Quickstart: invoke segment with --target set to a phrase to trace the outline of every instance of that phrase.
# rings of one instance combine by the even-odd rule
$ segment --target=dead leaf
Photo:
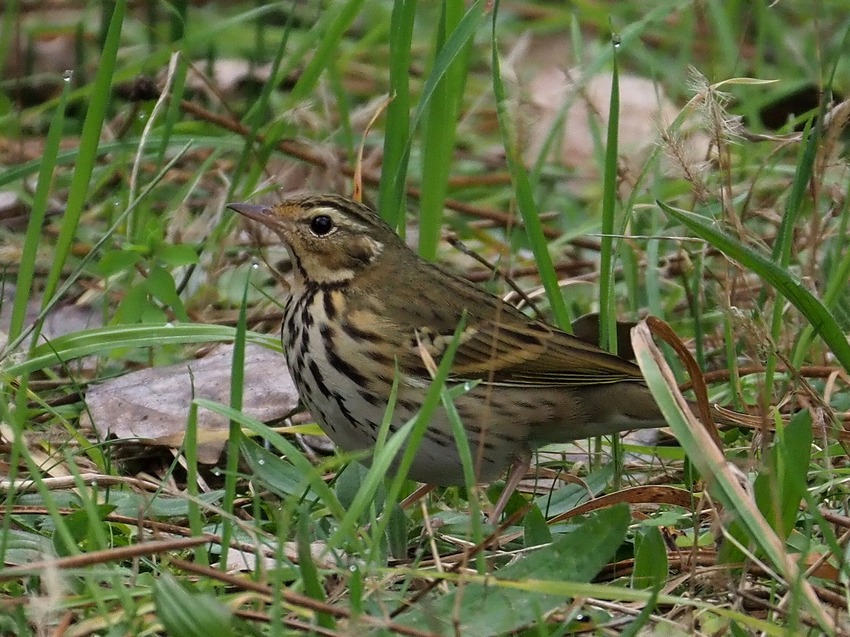
[[[649,485],[622,489],[613,493],[604,495],[578,506],[551,519],[548,523],[553,524],[559,523],[579,515],[583,515],[592,511],[611,506],[622,501],[631,504],[662,504],[681,507],[687,510],[692,510],[694,499],[692,493],[688,490],[662,485]]]
[[[45,343],[64,334],[102,327],[102,310],[79,299],[77,302],[57,305],[49,312],[45,318],[39,343]],[[0,286],[0,330],[5,334],[9,330],[16,289],[15,283],[3,282]],[[27,302],[24,327],[28,327],[34,323],[40,313],[43,300],[39,295],[31,295]],[[0,246],[0,263],[13,258],[16,253],[20,261],[21,248],[7,241],[7,245]],[[23,342],[22,347],[27,347],[30,341],[29,337]],[[46,253],[39,253],[39,259],[46,257]],[[77,362],[78,366],[84,363]],[[80,359],[85,361],[90,359]]]
[[[231,371],[233,345],[225,345],[217,348],[204,358],[166,367],[152,368],[131,373],[89,388],[86,399],[91,424],[102,438],[113,437],[122,440],[142,440],[151,444],[177,447],[183,441],[192,395],[227,405],[230,401]],[[267,421],[283,418],[294,410],[298,403],[298,394],[290,377],[283,354],[249,343],[245,353],[244,390],[242,412],[258,420]],[[201,463],[212,464],[217,462],[227,440],[228,420],[219,415],[200,408],[198,415],[198,458]]]

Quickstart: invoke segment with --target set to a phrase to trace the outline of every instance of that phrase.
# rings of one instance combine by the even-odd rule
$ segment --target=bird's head
[[[229,208],[253,220],[258,221],[278,234],[288,248],[298,276],[319,285],[343,284],[374,265],[389,252],[406,248],[402,240],[376,213],[366,206],[349,199],[334,195],[312,195],[286,200],[272,205],[256,205],[241,203],[228,204]]]

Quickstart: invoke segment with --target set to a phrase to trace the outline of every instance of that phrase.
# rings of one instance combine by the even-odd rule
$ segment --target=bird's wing
[[[391,331],[400,351],[396,352],[399,364],[405,373],[423,378],[429,377],[423,354],[438,362],[450,343],[462,316],[466,317],[458,348],[453,359],[451,374],[452,380],[475,380],[486,383],[531,387],[552,386],[582,386],[643,380],[640,369],[634,364],[554,327],[530,318],[508,303],[479,289],[473,284],[437,266],[418,264],[438,270],[443,293],[435,304],[423,303],[421,288],[415,281],[397,287],[397,294],[385,302],[393,304]],[[421,278],[422,271],[413,268]]]
[[[469,315],[453,360],[451,375],[452,380],[476,380],[492,384],[535,387],[592,385],[643,379],[636,365],[553,327],[533,320],[505,304],[489,316]],[[424,325],[417,329],[401,362],[407,371],[420,374],[424,372],[423,349],[437,362],[452,340],[456,326],[445,325],[440,329]]]

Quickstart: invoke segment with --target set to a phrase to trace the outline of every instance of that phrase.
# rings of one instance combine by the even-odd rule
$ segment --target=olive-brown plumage
[[[229,204],[233,210],[274,230],[285,243],[292,258],[294,274],[284,312],[282,336],[288,366],[303,401],[329,437],[344,450],[367,450],[375,441],[398,369],[398,395],[391,422],[395,430],[416,413],[431,381],[421,348],[438,362],[465,313],[466,321],[451,370],[450,383],[476,381],[474,387],[454,401],[472,449],[479,482],[493,481],[509,466],[526,469],[533,450],[540,446],[631,429],[663,425],[663,419],[636,365],[545,323],[529,318],[511,305],[416,255],[377,214],[363,205],[331,194],[302,197],[267,206]],[[463,471],[450,424],[444,412],[438,412],[429,424],[409,474],[414,480],[439,485],[463,484]]]

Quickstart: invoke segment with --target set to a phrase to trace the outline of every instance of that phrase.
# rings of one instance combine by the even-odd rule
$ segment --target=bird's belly
[[[387,399],[379,399],[351,377],[340,372],[320,356],[314,357],[308,354],[297,366],[294,355],[288,364],[302,400],[325,433],[341,450],[349,452],[372,451],[387,411]],[[440,486],[464,485],[463,466],[451,425],[441,405],[434,413],[420,442],[408,473],[410,479]],[[525,446],[518,447],[514,440],[495,433],[491,436],[486,430],[467,434],[476,482],[489,482],[497,479]],[[402,382],[399,389],[390,424],[390,434],[395,433],[416,415],[424,397],[424,389],[407,386]],[[406,447],[405,443],[391,465],[391,473],[395,472]],[[371,457],[363,461],[370,464]]]
[[[303,402],[326,434],[343,450],[351,452],[372,450],[385,417],[388,399],[394,382],[395,365],[391,357],[370,356],[363,353],[370,344],[357,341],[343,330],[321,325],[326,322],[325,299],[319,293],[303,296],[285,307],[282,339],[290,372]],[[526,445],[499,428],[514,424],[488,418],[486,409],[480,409],[480,396],[462,396],[457,402],[470,445],[476,482],[487,482],[497,479],[516,457],[529,452]],[[464,484],[463,467],[449,420],[442,407],[437,408],[418,447],[408,475],[413,480],[443,486]],[[401,378],[398,384],[398,393],[390,424],[390,433],[396,432],[418,412],[427,390],[427,382]],[[396,470],[405,446],[393,462],[392,470]]]
[[[331,373],[325,375],[324,382],[329,392],[326,398],[315,400],[306,397],[311,394],[299,388],[305,404],[322,429],[340,449],[348,452],[373,451],[387,408],[386,403],[374,405],[360,397],[355,386],[345,377]],[[410,479],[440,486],[464,485],[463,465],[457,443],[444,408],[438,407],[427,425],[427,429],[420,441],[408,474]],[[510,466],[519,448],[513,441],[488,436],[486,432],[468,435],[467,441],[471,452],[473,473],[476,482],[490,482],[496,479]],[[390,424],[390,435],[396,433],[416,414],[421,403],[421,396],[416,396],[417,400],[408,399],[409,392],[401,388]],[[389,469],[393,475],[397,471],[399,462],[407,447],[405,442]],[[401,402],[416,404],[416,409],[411,411],[400,406]],[[371,457],[363,460],[371,465]]]

